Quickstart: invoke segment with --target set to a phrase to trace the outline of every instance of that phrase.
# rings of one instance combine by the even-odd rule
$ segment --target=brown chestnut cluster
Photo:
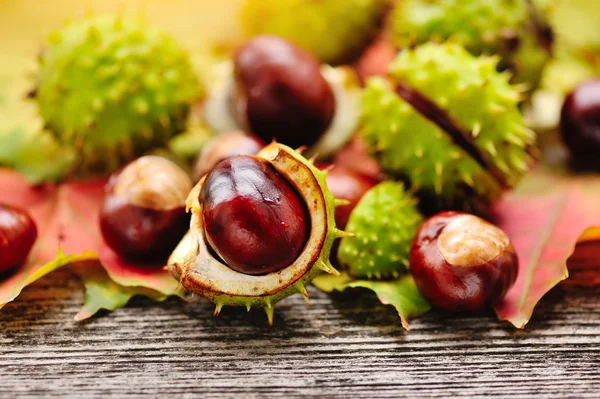
[[[364,195],[378,184],[378,180],[342,166],[323,164],[320,171],[297,152],[286,146],[315,148],[324,143],[325,153],[330,155],[356,131],[357,110],[345,117],[344,110],[358,108],[352,96],[338,87],[340,80],[330,67],[321,65],[308,53],[285,40],[274,36],[257,36],[235,52],[230,78],[219,93],[205,104],[207,124],[221,132],[202,148],[193,168],[194,185],[185,172],[172,162],[156,156],[141,157],[110,177],[100,214],[100,228],[106,244],[124,259],[141,263],[169,258],[169,269],[185,288],[216,302],[218,312],[222,305],[262,305],[272,318],[272,304],[295,291],[307,296],[304,286],[318,271],[335,272],[329,261],[329,252],[336,238],[347,236],[339,228],[345,228],[352,212]],[[427,219],[414,238],[408,262],[419,290],[432,305],[449,311],[472,312],[487,308],[502,298],[515,281],[518,268],[517,256],[506,234],[477,216],[456,212],[443,212]]]
[[[304,282],[309,281],[315,264],[322,270],[333,271],[328,259],[333,240],[344,235],[338,228],[344,228],[361,198],[380,181],[344,167],[323,163],[321,173],[308,161],[289,148],[276,143],[266,146],[273,139],[296,147],[316,145],[334,122],[339,102],[322,66],[306,52],[284,40],[273,36],[260,36],[250,41],[235,53],[232,80],[222,99],[234,124],[204,146],[195,163],[193,173],[197,185],[192,190],[192,181],[178,166],[163,158],[152,156],[140,157],[110,178],[100,213],[100,226],[105,242],[121,257],[134,262],[147,262],[168,257],[171,271],[184,287],[215,302],[218,311],[223,304],[244,305],[258,304],[269,310],[272,303],[288,295],[291,289],[305,294]],[[518,264],[515,252],[506,234],[496,227],[475,216],[456,212],[443,212],[430,218],[422,225],[413,241],[409,258],[410,268],[420,292],[433,306],[450,311],[480,311],[501,299],[516,279]],[[335,213],[328,208],[324,184],[337,200]],[[192,219],[186,213],[186,207],[191,210]],[[334,216],[337,227],[328,220]],[[320,260],[325,252],[327,261]]]

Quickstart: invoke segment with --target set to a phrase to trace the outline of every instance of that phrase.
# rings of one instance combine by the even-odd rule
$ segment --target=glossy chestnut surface
[[[201,152],[194,165],[194,180],[197,182],[217,164],[223,160],[236,155],[254,155],[264,147],[266,144],[253,134],[241,132],[229,132],[227,133],[219,134],[203,146]]]
[[[566,97],[561,114],[561,131],[563,140],[569,149],[575,163],[584,164],[595,167],[600,167],[600,79],[586,81],[576,88]]]
[[[277,271],[292,264],[303,249],[307,241],[310,228],[310,220],[304,201],[294,187],[264,159],[246,155],[231,157],[221,162],[206,175],[199,196],[206,239],[212,248],[231,269],[247,274],[265,274]]]
[[[15,269],[24,264],[37,238],[37,228],[33,220],[25,210],[4,204],[0,204],[0,279],[6,273]]]
[[[119,256],[132,261],[155,263],[167,258],[189,228],[189,216],[185,211],[185,200],[192,186],[191,180],[178,166],[161,157],[145,156],[131,163],[111,177],[106,187],[106,192],[100,211],[100,228],[105,241]]]
[[[341,229],[345,228],[351,213],[365,193],[379,182],[373,178],[356,172],[348,168],[341,166],[334,166],[329,172],[326,178],[326,182],[329,189],[336,199],[348,200],[348,205],[336,206],[335,213],[336,226]],[[324,165],[319,168],[324,168],[328,166]]]
[[[475,312],[483,310],[503,298],[516,279],[518,271],[518,260],[512,244],[504,232],[497,227],[473,215],[457,212],[442,212],[427,219],[416,234],[409,255],[410,268],[420,293],[435,307],[454,312]]]
[[[333,118],[335,110],[335,101],[332,89],[321,73],[319,62],[308,53],[284,39],[275,36],[266,35],[255,37],[237,51],[234,61],[238,110],[243,116],[251,131],[267,143],[275,138],[279,142],[295,148],[314,144],[328,128]]]

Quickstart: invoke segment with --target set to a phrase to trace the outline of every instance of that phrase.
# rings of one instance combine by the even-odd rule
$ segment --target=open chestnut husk
[[[192,187],[192,182],[185,172],[169,160],[156,156],[144,156],[129,164],[110,178],[105,189],[105,195],[101,206],[99,218],[101,232],[106,244],[122,257],[130,261],[155,263],[168,257],[188,229],[189,217],[185,211],[185,200]]]
[[[237,130],[248,130],[267,143],[274,139],[293,148],[304,146],[309,147],[309,153],[325,157],[333,154],[347,142],[355,132],[360,114],[360,84],[353,70],[347,67],[332,68],[326,65],[320,65],[314,57],[290,42],[277,36],[265,35],[255,37],[243,45],[236,53],[229,70],[222,82],[214,87],[205,103],[204,117],[208,126],[218,132]]]
[[[25,210],[4,204],[0,204],[0,278],[6,274],[13,271],[24,264],[37,238],[37,228],[35,223],[31,217]]]
[[[570,151],[573,164],[578,167],[596,169],[600,169],[600,79],[585,81],[568,94],[562,107],[560,125],[563,140]]]
[[[418,231],[413,241],[409,255],[410,269],[420,292],[434,307],[453,312],[477,312],[485,309],[502,299],[508,290],[515,282],[518,271],[518,258],[508,236],[499,228],[476,216],[459,212],[441,212],[427,219]]]
[[[250,306],[263,306],[272,324],[274,303],[298,291],[307,299],[305,286],[320,272],[337,273],[330,263],[329,254],[334,240],[346,234],[336,228],[334,218],[335,201],[325,182],[326,173],[319,170],[297,152],[284,145],[272,143],[253,156],[235,156],[221,162],[194,187],[187,198],[187,207],[191,214],[190,231],[178,246],[169,260],[168,268],[185,289],[213,301],[216,305],[215,315],[226,305]]]
[[[230,157],[238,155],[254,155],[264,147],[265,143],[255,136],[251,134],[239,131],[229,132],[218,135],[204,145],[194,165],[194,181],[197,182],[217,164],[222,161]]]

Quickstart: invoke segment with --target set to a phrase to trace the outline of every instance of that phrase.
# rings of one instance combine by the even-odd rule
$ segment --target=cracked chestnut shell
[[[314,145],[331,124],[335,110],[335,100],[333,91],[328,82],[321,73],[320,63],[307,52],[278,36],[265,35],[255,37],[238,50],[234,59],[234,70],[236,85],[237,110],[246,122],[252,132],[268,143],[275,138],[279,142],[295,148]]]
[[[308,238],[310,222],[306,207],[296,189],[264,159],[252,156],[244,155],[229,158],[221,162],[206,175],[199,197],[199,202],[202,207],[203,224],[206,238],[211,247],[224,261],[232,269],[242,273],[256,275],[274,272],[292,264],[303,249]]]
[[[24,264],[37,238],[37,228],[33,220],[25,210],[4,204],[0,204],[0,276],[5,273],[13,270]]]
[[[315,276],[323,272],[338,274],[330,262],[330,251],[334,240],[348,235],[335,227],[334,214],[335,202],[325,183],[326,173],[319,170],[298,152],[280,143],[270,143],[253,157],[265,162],[285,180],[293,189],[292,199],[296,197],[306,211],[307,238],[301,238],[303,234],[293,235],[295,241],[304,242],[302,249],[290,264],[277,271],[264,274],[249,274],[235,270],[227,264],[225,260],[217,255],[216,251],[209,242],[205,228],[204,202],[201,193],[210,174],[196,184],[187,198],[186,205],[191,214],[190,230],[170,257],[167,268],[186,290],[216,303],[215,314],[219,314],[223,306],[263,307],[272,324],[275,303],[297,292],[308,299],[306,287]],[[254,251],[250,245],[253,241],[251,234],[248,242],[232,242],[242,251]],[[259,215],[272,205],[262,204],[259,199],[257,211]],[[280,214],[288,214],[278,209],[280,205],[274,204],[273,210],[278,221]],[[247,208],[254,200],[244,200],[244,212],[252,210]],[[271,225],[272,229],[281,232],[285,226]],[[250,167],[250,175],[255,177],[257,165]],[[272,175],[270,171],[261,173],[257,176]],[[251,191],[259,192],[258,186]],[[224,257],[223,248],[218,248]],[[270,248],[277,253],[279,248]],[[230,182],[237,179],[226,178]],[[247,226],[253,228],[261,226]]]
[[[457,212],[441,212],[427,219],[416,234],[409,255],[410,268],[420,293],[435,307],[454,312],[477,312],[489,307],[504,297],[509,288],[514,284],[518,270],[518,258],[507,235],[499,228],[473,215]]]
[[[600,79],[586,81],[574,89],[566,98],[561,113],[561,120],[560,125],[563,140],[571,152],[573,162],[579,166],[588,166],[596,168],[600,168]]]
[[[189,217],[185,211],[185,200],[192,187],[192,182],[183,170],[167,159],[156,156],[144,156],[131,163],[111,177],[105,189],[105,196],[102,203],[99,218],[101,232],[105,241],[117,254],[126,259],[134,261],[150,261],[155,262],[167,258],[188,229]]]
[[[223,160],[236,155],[253,155],[257,153],[265,146],[264,142],[254,135],[244,132],[236,131],[220,134],[215,137],[203,146],[194,166],[194,180],[197,182],[217,164]]]

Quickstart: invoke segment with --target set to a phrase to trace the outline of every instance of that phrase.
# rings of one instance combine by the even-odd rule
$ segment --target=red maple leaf
[[[510,237],[519,257],[519,273],[515,284],[509,291],[502,302],[495,306],[496,313],[500,319],[507,320],[517,327],[522,328],[527,324],[537,303],[545,293],[568,276],[567,261],[572,254],[578,241],[600,239],[600,229],[594,227],[600,226],[600,175],[569,176],[553,174],[545,170],[538,170],[527,177],[517,190],[505,196],[494,208],[496,222]],[[600,265],[600,252],[596,252],[595,257]]]
[[[14,299],[24,287],[39,278],[57,268],[71,263],[100,259],[105,272],[98,270],[98,262],[86,262],[87,270],[80,266],[72,268],[85,282],[97,284],[101,281],[107,289],[102,294],[119,291],[129,293],[129,298],[137,293],[142,293],[157,299],[161,299],[169,295],[181,295],[178,284],[161,265],[141,265],[128,263],[121,259],[104,243],[98,225],[98,213],[103,196],[106,179],[99,179],[87,181],[71,181],[58,184],[47,184],[39,186],[30,186],[22,176],[15,172],[4,169],[0,171],[0,202],[19,207],[28,211],[36,223],[38,230],[38,237],[26,264],[14,274],[0,282],[0,306]],[[103,302],[93,298],[85,298],[99,303],[100,308]],[[114,304],[108,307],[116,308]],[[110,302],[110,298],[103,299]]]

